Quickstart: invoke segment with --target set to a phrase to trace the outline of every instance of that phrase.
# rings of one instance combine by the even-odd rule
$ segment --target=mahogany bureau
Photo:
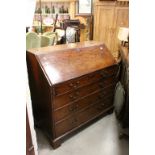
[[[111,54],[103,43],[99,42],[91,41],[87,41],[89,42],[74,43],[63,45],[59,45],[32,49],[27,52],[27,64],[32,103],[35,122],[38,126],[42,128],[48,137],[53,148],[59,147],[66,137],[76,133],[79,130],[92,123],[96,120],[102,117],[109,111],[113,111],[113,101],[114,89],[118,79],[119,67]]]

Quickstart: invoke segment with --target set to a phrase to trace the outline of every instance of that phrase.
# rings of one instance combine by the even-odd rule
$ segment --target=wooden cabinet
[[[105,114],[113,109],[113,101],[114,89],[118,79],[119,67],[109,51],[105,45],[100,42],[90,41],[88,42],[84,42],[71,44],[52,46],[36,49],[32,49],[27,52],[27,63],[29,75],[29,81],[31,93],[32,102],[33,106],[33,111],[36,122],[39,122],[40,126],[47,134],[51,142],[52,148],[57,148],[62,142],[66,137],[92,122],[97,119],[103,117]]]
[[[113,56],[118,57],[118,52],[117,52],[119,49],[119,45],[118,47],[119,43],[119,40],[117,39],[119,28],[120,27],[129,27],[129,10],[127,6],[122,6],[124,7],[118,6],[116,7],[115,8],[115,21],[114,25],[115,29],[114,34],[114,42],[112,47],[113,47],[112,51],[115,52],[115,55]]]
[[[122,2],[124,1],[116,2],[118,1],[112,2],[108,2],[100,1],[96,0],[94,4],[94,40],[101,41],[103,41],[107,46],[110,50],[115,58],[117,59],[118,55],[118,41],[117,37],[118,35],[118,31],[119,27],[128,27],[129,25],[129,21],[128,19],[129,17],[128,2]]]
[[[112,40],[114,36],[113,37],[113,33],[114,25],[113,27],[114,21],[113,23],[114,19],[114,15],[115,11],[113,6],[97,6],[99,5],[95,6],[95,10],[94,13],[95,11],[94,27],[94,40],[101,41],[103,41],[110,50],[111,50],[112,45],[112,43],[113,45]]]

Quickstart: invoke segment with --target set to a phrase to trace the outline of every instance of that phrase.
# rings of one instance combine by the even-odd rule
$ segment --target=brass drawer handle
[[[72,87],[73,87],[73,83],[70,83],[69,86]]]
[[[73,112],[74,110],[74,109],[73,105],[69,107],[69,111]]]
[[[73,98],[73,96],[71,95],[68,96],[71,98]]]
[[[76,91],[73,96],[71,93],[69,96],[70,99],[74,99],[78,98],[79,94],[80,94],[79,91]]]
[[[79,86],[76,85],[74,85],[73,88],[75,89]]]
[[[77,96],[69,95],[69,98],[74,100],[75,98],[76,100]]]
[[[77,88],[80,82],[78,80],[75,84],[75,85],[72,83],[69,84],[69,87],[71,87],[75,89]]]
[[[76,82],[77,86],[80,82],[78,81]]]
[[[72,126],[73,125],[79,121],[75,118],[75,119],[71,121]]]
[[[74,125],[75,123],[75,121],[72,121],[71,124]]]
[[[78,96],[80,93],[77,91],[75,94]]]

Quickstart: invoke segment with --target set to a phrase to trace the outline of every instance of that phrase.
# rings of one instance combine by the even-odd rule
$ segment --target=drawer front
[[[96,94],[96,93],[94,94],[89,96],[84,98],[85,99],[83,99],[72,104],[67,105],[62,108],[58,109],[54,111],[54,116],[55,122],[61,121],[63,119],[67,119],[65,118],[76,112],[90,105],[90,103],[91,105],[94,100],[94,102],[98,99],[99,101],[99,94],[101,93]]]
[[[84,86],[88,85],[97,81],[103,78],[105,78],[111,76],[115,76],[117,74],[118,70],[118,66],[116,65],[114,66],[112,66],[102,70],[94,72],[95,73],[91,73],[87,75],[81,77],[77,79],[71,80],[67,82],[54,86],[55,94],[55,96],[61,95],[66,93],[77,89]]]
[[[70,104],[68,105],[67,105],[60,109],[55,110],[54,113],[54,118],[55,122],[57,122],[65,118],[70,115],[74,114],[75,108],[75,104]]]
[[[113,106],[113,96],[111,96],[106,99],[104,99],[100,101],[92,106],[91,106],[87,109],[86,110],[79,113],[78,114],[77,116],[78,120],[78,125],[82,125],[81,124],[91,120],[95,117],[103,113],[106,109],[107,108],[109,108]]]
[[[69,93],[59,96],[55,97],[54,102],[54,109],[60,108],[61,107],[65,105],[76,101],[96,91],[98,91],[102,89],[104,89],[104,88],[116,83],[116,78],[114,77],[110,77],[108,78],[104,78],[96,83],[91,84],[87,86],[81,88]]]
[[[111,97],[114,93],[114,91],[115,85],[111,85],[113,86],[110,86],[106,88],[91,94],[80,100],[75,102],[72,104],[67,105],[54,111],[54,116],[55,122],[59,121],[72,114],[75,112],[79,111],[91,105],[92,104],[93,104],[98,101],[103,100],[105,97],[110,95]]]
[[[86,110],[79,113],[78,114],[77,116],[78,120],[78,125],[80,125],[88,121],[93,119],[95,116],[99,115],[102,111],[99,104],[95,104],[95,105],[88,107]]]
[[[114,95],[113,94],[107,97],[103,97],[101,100],[100,98],[99,105],[98,109],[104,110],[109,107],[113,106],[113,99]]]
[[[99,83],[94,83],[91,85],[87,85],[89,86],[83,87],[81,88],[76,90],[76,91],[65,94],[64,95],[55,97],[54,106],[55,110],[56,109],[65,105],[69,103],[71,103],[78,100],[78,99],[82,99],[81,98],[100,89],[100,87]]]
[[[56,124],[55,127],[56,138],[62,135],[71,130],[77,126],[77,120],[75,116],[73,115],[74,116],[70,117],[67,119],[61,122]]]
[[[105,99],[106,98],[108,97],[106,96],[113,96],[114,92],[114,90],[115,86],[113,85],[110,86],[106,88],[96,92],[90,95],[89,95],[83,99],[78,101],[74,103],[75,107],[75,112],[81,111],[83,109],[88,107],[89,106],[94,104],[95,103]]]
[[[101,88],[105,88],[110,86],[111,85],[116,85],[116,84],[118,80],[115,76],[110,76],[112,77],[104,78],[103,77],[102,81],[99,81],[99,87]]]
[[[100,72],[101,77],[106,78],[107,77],[114,76],[118,76],[119,72],[119,66],[118,65],[114,65],[114,66],[109,67],[102,70]]]
[[[111,95],[110,97],[103,99],[92,105],[87,108],[87,109],[77,113],[74,115],[75,114],[69,115],[71,116],[66,119],[60,122],[56,123],[55,124],[55,129],[56,137],[58,137],[62,135],[76,127],[80,125],[81,125],[81,124],[93,119],[94,117],[99,115],[99,114],[103,113],[105,109],[112,106],[113,104],[113,98]]]
[[[55,94],[56,96],[64,94],[68,92],[73,91],[79,88],[84,86],[89,85],[89,84],[99,80],[100,78],[101,80],[101,75],[97,73],[93,73],[91,74],[90,74],[86,76],[80,77],[82,78],[75,79],[59,85],[57,86],[55,86]]]

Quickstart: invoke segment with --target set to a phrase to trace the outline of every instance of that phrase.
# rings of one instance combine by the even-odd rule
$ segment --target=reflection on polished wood
[[[49,79],[52,84],[56,84],[61,82],[64,81],[70,80],[71,76],[73,78],[81,76],[91,72],[96,71],[96,69],[101,69],[107,66],[111,65],[115,62],[113,59],[109,59],[109,57],[111,57],[110,53],[106,52],[108,51],[104,44],[95,42],[85,42],[83,43],[71,44],[63,45],[59,45],[52,47],[48,47],[37,49],[32,50],[29,52],[36,51],[35,54],[36,54],[38,58],[41,62],[44,69],[46,73],[49,77]],[[50,52],[47,51],[52,51],[52,55]]]

